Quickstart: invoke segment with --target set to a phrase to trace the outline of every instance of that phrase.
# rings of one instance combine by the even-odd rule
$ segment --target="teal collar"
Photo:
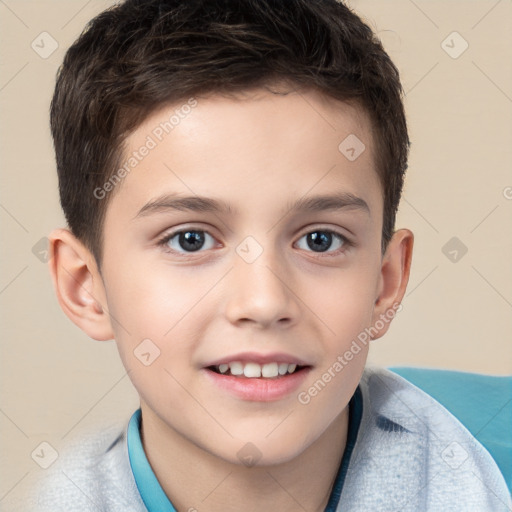
[[[128,426],[127,439],[129,458],[131,467],[137,487],[148,512],[177,512],[165,494],[152,469],[148,461],[143,448],[140,435],[141,415],[141,410],[139,409],[134,412],[131,418]]]
[[[139,492],[148,512],[177,512],[164,492],[151,467],[144,452],[140,435],[141,417],[141,410],[139,409],[134,412],[129,422],[127,434],[127,439],[129,458],[132,471]],[[362,412],[362,395],[358,386],[349,404],[349,425],[346,446],[327,507],[324,512],[335,512],[339,502],[345,478],[349,465],[351,455],[357,438]]]

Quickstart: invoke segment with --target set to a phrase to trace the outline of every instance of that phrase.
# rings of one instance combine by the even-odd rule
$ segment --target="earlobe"
[[[371,338],[375,339],[380,338],[388,329],[392,319],[396,313],[401,307],[400,305],[406,290],[409,278],[412,258],[414,235],[410,230],[405,229],[401,229],[395,232],[389,243],[382,260],[381,272],[378,293],[375,303],[373,318],[373,325],[382,326],[382,328],[375,329],[379,332]],[[383,317],[388,321],[382,321]]]
[[[55,291],[61,308],[70,319],[74,323],[93,339],[101,341],[113,339],[114,335],[107,309],[106,296],[102,279],[93,256],[89,250],[67,229],[56,229],[49,236],[50,254],[49,267]]]

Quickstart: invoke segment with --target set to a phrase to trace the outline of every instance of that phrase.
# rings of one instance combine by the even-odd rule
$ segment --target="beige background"
[[[491,374],[512,373],[512,65],[512,2],[508,1],[352,0],[350,4],[377,32],[402,73],[412,142],[410,166],[397,227],[409,227],[416,235],[415,255],[408,293],[387,337],[374,343],[370,357],[371,363],[447,368]],[[137,406],[137,397],[118,358],[114,343],[91,341],[63,315],[55,299],[46,266],[33,253],[33,247],[53,228],[64,224],[58,201],[57,182],[48,123],[48,109],[57,70],[65,51],[91,17],[113,2],[80,0],[28,1],[0,0],[1,59],[0,64],[1,174],[0,219],[2,232],[0,290],[2,334],[0,425],[2,462],[0,477],[0,507],[17,494],[22,495],[32,479],[42,470],[30,456],[43,440],[56,448],[81,429],[127,417]],[[455,263],[443,253],[443,247],[454,236],[468,249]],[[45,59],[30,47],[34,39],[40,53],[52,49],[49,37],[39,35],[46,30],[58,44],[57,50]],[[460,56],[466,40],[468,47]]]

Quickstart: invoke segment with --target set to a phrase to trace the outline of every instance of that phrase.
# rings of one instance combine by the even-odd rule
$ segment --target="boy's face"
[[[379,296],[386,291],[381,244],[383,197],[374,162],[374,148],[369,121],[362,111],[321,97],[313,92],[280,96],[261,90],[238,100],[215,96],[197,99],[197,106],[180,110],[182,115],[167,135],[161,128],[181,105],[163,108],[146,120],[126,141],[125,159],[137,152],[141,160],[116,188],[105,217],[102,276],[112,328],[123,361],[142,401],[144,428],[159,436],[194,445],[229,461],[240,463],[237,453],[248,441],[256,446],[262,463],[285,461],[295,457],[346,416],[346,406],[358,383],[366,361],[368,344],[358,343],[360,350],[340,367],[335,364],[364,330],[372,326],[392,304]],[[276,363],[300,364],[304,369],[284,377],[254,378],[218,374],[210,365],[235,362],[268,364],[264,372],[275,373]],[[207,198],[226,206],[226,210],[213,211],[198,199]],[[350,148],[337,146],[352,133],[366,146],[364,152],[352,136]],[[320,391],[311,395],[307,390],[321,379]],[[173,200],[191,198],[172,207]],[[332,200],[310,202],[321,196]],[[258,371],[254,364],[244,369]],[[331,369],[331,379],[322,376]],[[293,208],[296,203],[310,208]]]

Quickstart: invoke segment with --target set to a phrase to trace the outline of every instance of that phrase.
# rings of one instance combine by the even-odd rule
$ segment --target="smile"
[[[216,365],[209,365],[201,370],[209,383],[222,392],[247,402],[269,402],[291,398],[303,384],[312,367],[308,365],[303,366],[295,363],[275,362],[256,363],[249,360],[243,363],[239,361],[226,362]]]
[[[225,363],[208,367],[213,371],[221,375],[250,378],[277,378],[300,371],[301,367],[294,363],[283,363],[273,362],[262,364],[251,362],[243,363],[239,361],[232,361],[234,362]]]

